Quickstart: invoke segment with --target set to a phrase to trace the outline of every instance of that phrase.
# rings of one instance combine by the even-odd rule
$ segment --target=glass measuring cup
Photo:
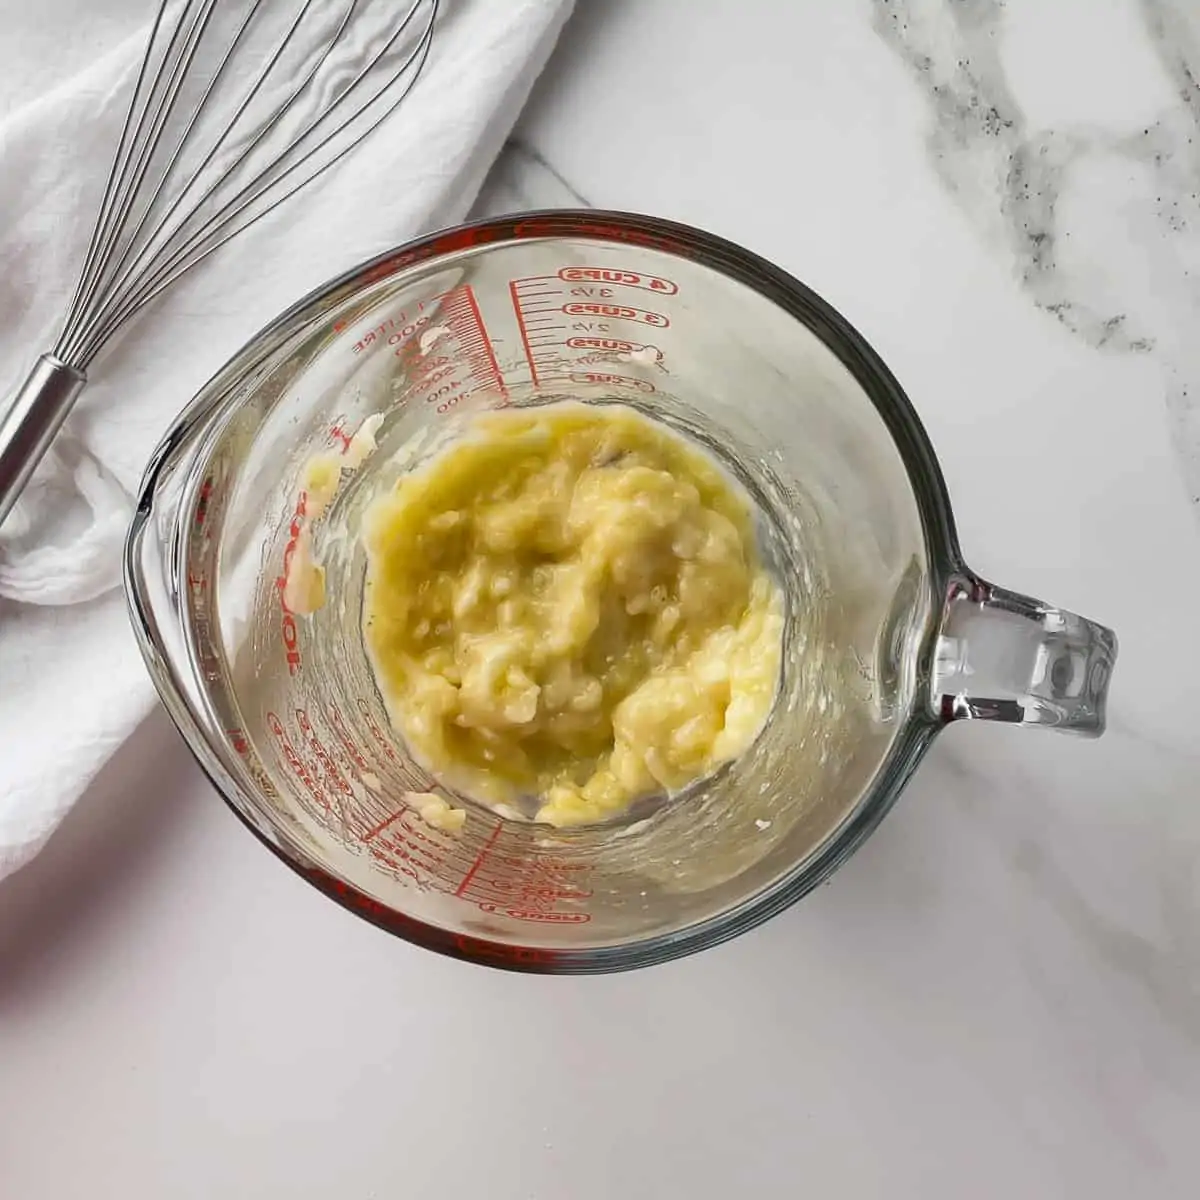
[[[139,642],[166,707],[228,804],[272,850],[322,890],[386,929],[423,945],[475,961],[544,972],[605,971],[665,960],[726,939],[787,906],[829,875],[877,825],[940,728],[961,717],[1035,724],[1099,735],[1116,641],[1110,630],[981,580],[962,563],[941,471],[910,403],[882,361],[836,311],[784,272],[726,241],[677,224],[621,214],[552,211],[460,227],[408,245],[340,278],[280,316],[199,393],[151,461],[127,546],[126,581]],[[457,835],[436,830],[420,817],[421,794],[436,785],[392,730],[368,668],[360,627],[365,560],[356,532],[365,505],[413,463],[412,447],[435,448],[474,410],[566,398],[638,406],[705,445],[746,487],[758,507],[763,550],[786,592],[788,613],[780,694],[763,734],[744,756],[641,821],[564,831],[500,816],[463,798],[467,822]],[[326,602],[304,613],[288,583],[302,557],[325,564]],[[337,495],[316,499],[311,463],[338,454]]]

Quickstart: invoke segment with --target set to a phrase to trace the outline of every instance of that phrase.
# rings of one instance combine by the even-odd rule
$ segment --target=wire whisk
[[[41,356],[0,423],[0,519],[2,523],[86,383],[88,368],[118,330],[180,277],[344,157],[394,111],[414,85],[428,57],[440,0],[379,3],[363,0],[160,0],[76,289],[53,352]]]

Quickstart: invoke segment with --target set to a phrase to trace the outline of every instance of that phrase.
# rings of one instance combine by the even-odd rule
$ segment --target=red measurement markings
[[[279,794],[278,788],[260,760],[244,730],[239,727],[226,729],[234,750],[244,761],[245,767],[259,789],[269,798],[276,798]]]
[[[631,271],[594,267],[565,267],[553,275],[511,280],[510,293],[533,383],[563,378],[571,364],[562,351],[593,350],[602,353],[633,352],[650,349],[661,362],[663,355],[659,347],[611,336],[614,322],[631,322],[657,328],[669,328],[670,318],[653,310],[612,302],[620,288],[638,287],[668,295],[679,291],[672,281]],[[619,382],[642,391],[653,391],[655,387],[621,377],[588,382]]]
[[[419,886],[454,895],[455,881],[463,879],[468,867],[467,852],[454,837],[433,830],[415,813],[405,809],[399,822],[389,822],[379,829],[366,848],[373,860],[387,869],[398,871],[417,882]]]
[[[574,301],[563,305],[561,311],[568,316],[593,317],[608,320],[617,320],[635,322],[658,328],[667,328],[670,324],[669,318],[662,314],[629,306],[590,301]]]
[[[591,867],[587,864],[545,857],[527,856],[519,845],[510,852],[496,852],[496,843],[503,824],[497,824],[453,895],[471,901],[483,912],[504,914],[513,919],[554,923],[586,923],[591,916],[577,906],[593,894],[586,886]]]
[[[408,312],[365,333],[355,347],[356,354],[376,342],[391,348],[401,371],[407,397],[436,407],[438,413],[445,413],[478,388],[490,387],[507,400],[507,391],[472,288],[466,284],[418,302],[415,316]]]
[[[451,357],[446,351],[450,335],[448,325],[436,325],[420,338],[410,338],[395,351],[399,369],[407,386],[405,390],[407,395],[418,393],[423,387],[425,391],[438,380],[454,370]],[[435,344],[442,348],[435,353],[422,352],[422,344],[431,335],[439,335]],[[434,349],[426,344],[426,351]]]
[[[390,825],[409,811],[409,806],[402,803],[400,807],[362,835],[360,840],[364,843],[369,842],[382,833]]]
[[[306,710],[298,707],[295,711],[296,723],[310,753],[319,765],[323,775],[323,781],[327,789],[353,799],[354,791],[351,785],[337,766],[319,736]]]
[[[453,895],[457,897],[463,897],[498,838],[503,826],[502,822],[498,821]]]
[[[591,267],[565,267],[556,272],[559,279],[571,282],[591,282],[632,287],[655,291],[667,295],[676,294],[679,290],[675,283],[667,279],[630,271]]]
[[[352,764],[354,769],[360,776],[365,773],[370,773],[370,764],[356,743],[346,725],[341,712],[337,705],[332,703],[328,705],[327,716],[330,726]]]
[[[589,337],[572,336],[566,339],[565,346],[575,349],[585,349],[611,353],[628,353],[652,351],[660,362],[663,357],[663,352],[657,346],[613,338]]]
[[[476,877],[470,897],[481,911],[503,913],[512,919],[552,923],[587,923],[591,915],[577,906],[592,896],[592,891],[584,886],[591,869],[589,865],[548,858],[522,858],[510,856],[492,856],[492,869],[486,877],[482,874]]]
[[[288,573],[303,527],[307,504],[307,491],[302,491],[290,516],[289,537],[284,550],[281,573],[276,579],[275,584],[278,594],[281,613],[280,631],[289,673],[295,675],[300,669],[302,664],[297,621],[285,598]]]
[[[507,401],[508,393],[493,347],[487,333],[473,288],[469,285],[463,285],[450,292],[443,307],[452,333],[461,351],[465,353],[471,376],[477,387],[489,386]]]
[[[207,515],[209,503],[213,488],[213,476],[208,476],[204,481],[199,492],[194,519],[197,526],[203,525]]]
[[[359,797],[350,778],[356,764],[344,758],[339,764],[325,739],[331,728],[317,723],[304,708],[296,708],[288,726],[274,711],[266,714],[267,726],[275,741],[279,760],[299,785],[299,790],[293,792],[304,811],[321,826],[347,840],[364,842],[383,813],[383,804],[369,791]],[[338,734],[338,726],[345,727],[339,714],[333,733]],[[382,823],[392,820],[396,814],[390,814]],[[352,748],[357,755],[357,749],[346,735]]]
[[[381,840],[372,842],[367,846],[371,859],[390,873],[403,875],[409,879],[419,888],[424,890],[428,882],[428,874],[419,870],[409,851],[409,847],[402,834],[396,839],[390,838],[387,833],[383,833]]]
[[[312,816],[323,823],[324,819],[331,814],[331,805],[320,784],[305,761],[292,743],[284,726],[278,715],[273,712],[267,712],[266,717],[268,728],[276,740],[285,763],[288,768],[297,779],[316,805],[315,810],[306,804]]]
[[[656,392],[655,386],[649,381],[633,377],[618,374],[595,372],[572,372],[569,377],[571,382],[582,384],[603,385],[630,388],[649,394]]]
[[[555,275],[510,280],[510,294],[532,380],[535,386],[553,375],[559,375],[564,367],[562,359],[563,335],[567,325],[561,306],[573,291]],[[611,289],[590,286],[580,291],[589,294],[611,294]],[[600,333],[608,332],[605,324],[595,330]]]
[[[519,845],[512,853],[495,852],[504,824],[498,820],[475,855],[457,838],[430,828],[413,807],[401,800],[394,812],[381,812],[383,805],[374,794],[358,797],[337,767],[305,710],[295,709],[295,725],[289,730],[275,712],[267,712],[266,721],[284,765],[300,786],[294,794],[303,809],[322,826],[363,848],[377,867],[423,890],[437,891],[466,901],[485,913],[502,914],[513,920],[558,924],[583,924],[592,916],[578,907],[593,895],[586,885],[591,868],[588,864],[549,858],[526,857]],[[335,733],[345,729],[340,713],[333,723]],[[361,757],[347,733],[351,751]],[[243,731],[229,730],[236,741]]]
[[[577,924],[588,923],[591,919],[591,914],[579,911],[571,912],[561,912],[550,910],[525,910],[518,908],[503,909],[504,914],[512,919],[535,922]],[[488,906],[481,904],[480,908],[485,911],[501,911],[498,906]]]
[[[523,347],[530,371],[532,383],[536,386],[541,382],[539,372],[539,355],[532,342],[529,324],[540,315],[543,298],[559,299],[561,292],[557,287],[547,290],[538,285],[546,283],[544,279],[513,279],[509,285],[510,293]]]
[[[597,302],[614,296],[613,288],[596,283],[572,285],[554,275],[515,279],[510,282],[510,293],[533,383],[538,384],[550,378],[560,378],[566,367],[563,358],[563,348],[569,344],[563,335],[568,331],[568,323],[564,316],[564,302],[574,297],[580,302]],[[608,333],[610,327],[603,318],[595,318],[570,325],[576,332],[600,335]]]
[[[364,722],[377,745],[391,762],[396,762],[396,753],[391,741],[380,728],[374,717],[366,700],[358,699],[357,706]]]
[[[418,330],[429,324],[430,317],[424,310],[442,298],[442,294],[417,303],[413,309],[406,309],[395,315],[386,319],[370,329],[360,332],[358,339],[354,344],[352,352],[356,355],[362,354],[371,348],[386,344],[394,348],[413,336]]]

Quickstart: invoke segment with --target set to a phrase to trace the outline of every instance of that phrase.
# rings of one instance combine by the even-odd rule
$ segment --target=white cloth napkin
[[[568,14],[572,0],[443,0],[430,55],[420,79],[398,110],[355,151],[311,186],[179,282],[92,367],[84,397],[0,535],[0,878],[35,854],[95,773],[150,709],[156,698],[133,640],[119,586],[121,546],[141,472],[154,446],[198,387],[261,326],[305,292],[359,261],[429,229],[462,220],[513,124]],[[50,348],[74,287],[147,33],[153,0],[47,0],[9,22],[0,46],[0,241],[0,405],[6,403],[38,354]],[[47,14],[58,37],[47,41]]]

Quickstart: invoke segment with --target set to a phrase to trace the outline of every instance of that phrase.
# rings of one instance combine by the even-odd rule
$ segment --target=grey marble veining
[[[544,208],[592,208],[591,202],[582,195],[536,150],[518,138],[509,140],[493,166],[471,211],[471,219],[498,216],[508,213]]]
[[[1099,120],[1042,124],[1031,121],[1006,57],[1006,42],[1015,21],[1041,21],[1038,10],[1000,0],[872,0],[874,29],[901,59],[927,96],[930,110],[927,149],[937,174],[978,232],[1006,254],[1029,297],[1095,349],[1153,355],[1162,367],[1163,391],[1174,442],[1194,510],[1200,513],[1200,357],[1194,332],[1200,319],[1200,11],[1187,0],[1129,0],[1171,100],[1135,129]],[[1083,9],[1069,53],[1087,57],[1096,39],[1113,35]],[[1115,257],[1125,269],[1098,272],[1092,265]],[[1088,191],[1088,221],[1078,221],[1078,196]]]

